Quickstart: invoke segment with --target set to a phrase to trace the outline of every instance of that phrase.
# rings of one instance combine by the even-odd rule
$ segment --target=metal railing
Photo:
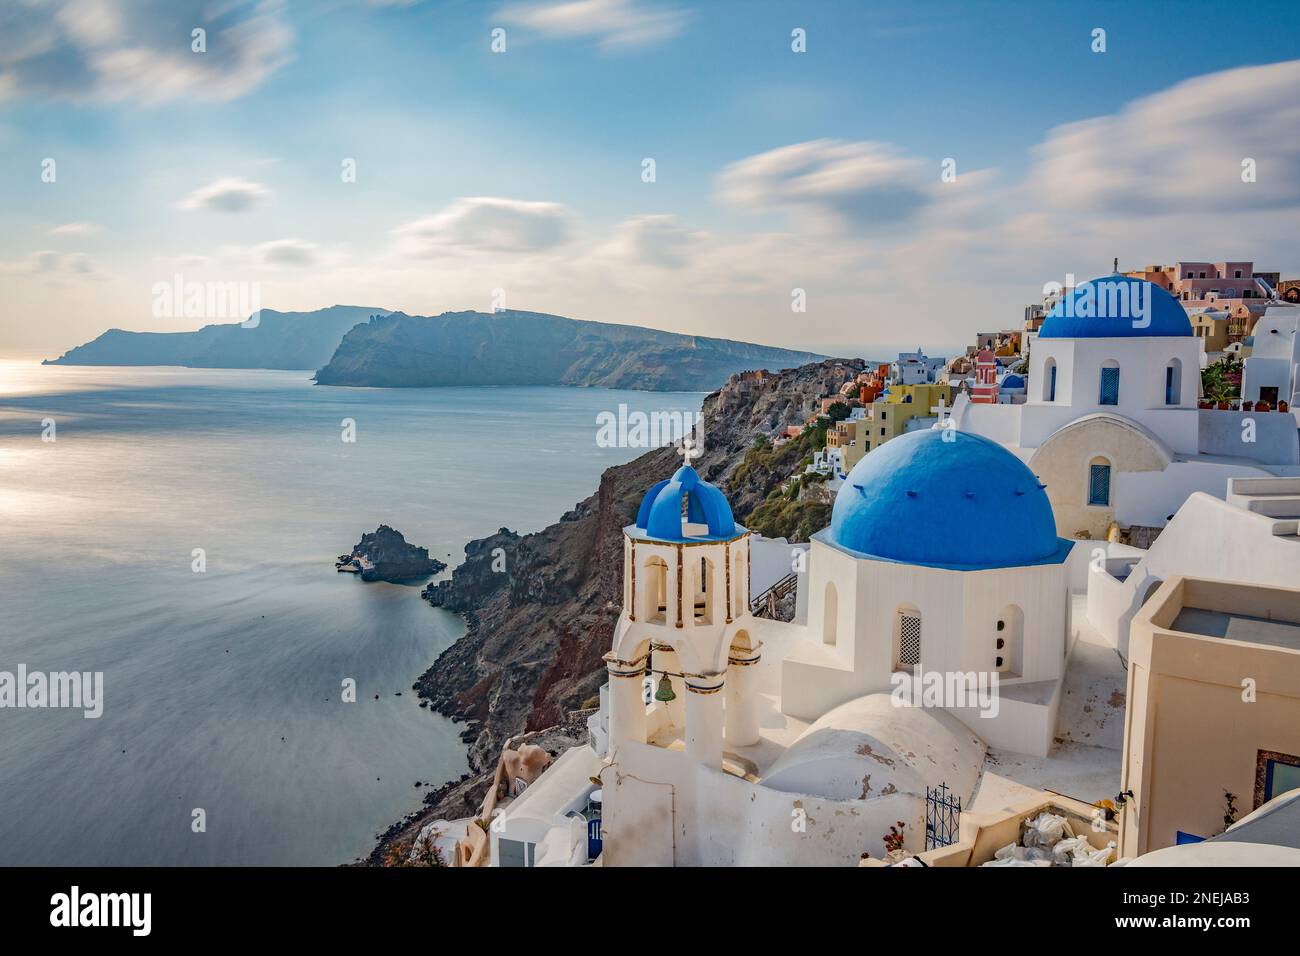
[[[780,580],[750,600],[750,609],[753,616],[777,619],[777,606],[780,600],[796,590],[798,578],[797,573],[791,573]]]

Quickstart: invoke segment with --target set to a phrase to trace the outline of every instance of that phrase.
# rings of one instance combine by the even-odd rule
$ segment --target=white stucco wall
[[[1069,572],[1066,563],[979,571],[956,571],[868,559],[849,554],[815,536],[810,557],[809,612],[806,640],[792,649],[782,665],[781,710],[800,719],[812,721],[845,702],[867,694],[891,691],[895,659],[894,630],[899,608],[906,605],[920,612],[922,627],[920,672],[989,672],[995,669],[997,622],[1008,605],[1018,607],[1023,615],[1019,675],[1002,675],[1003,688],[1016,684],[1058,680],[1063,674],[1066,649]],[[967,724],[987,740],[999,735],[997,721],[1025,719],[1008,715]],[[827,592],[834,588],[836,612],[832,629]],[[833,631],[834,644],[824,640]]]
[[[1200,492],[1223,498],[1229,478],[1266,476],[1273,472],[1248,464],[1230,464],[1201,461],[1174,461],[1162,472],[1119,472],[1113,476],[1116,520],[1123,526],[1138,525],[1153,527],[1164,527],[1170,515],[1175,513],[1192,493]]]
[[[1290,465],[1300,464],[1300,434],[1294,414],[1275,411],[1265,412],[1248,412],[1214,409],[1199,411],[1200,423],[1200,452],[1205,455],[1228,456],[1269,464]]]

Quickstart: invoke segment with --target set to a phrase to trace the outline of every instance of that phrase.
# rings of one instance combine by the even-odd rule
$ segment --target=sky
[[[1176,2],[808,2],[644,0],[384,0],[0,0],[0,353],[53,356],[110,328],[170,332],[243,317],[159,305],[161,285],[238,283],[267,308],[298,312],[345,303],[418,314],[504,307],[825,351],[922,345],[935,352],[971,342],[976,331],[1017,326],[1046,283],[1169,261],[1255,260],[1258,268],[1300,278],[1300,4]]]

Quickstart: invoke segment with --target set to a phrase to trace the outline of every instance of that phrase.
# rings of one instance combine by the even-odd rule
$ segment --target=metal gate
[[[927,787],[926,800],[925,850],[950,845],[958,839],[961,808],[961,802],[959,797],[949,792],[945,783],[936,788]]]

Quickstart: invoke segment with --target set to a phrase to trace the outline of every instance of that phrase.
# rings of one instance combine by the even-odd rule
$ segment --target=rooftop
[[[1208,637],[1215,637],[1273,646],[1300,649],[1300,623],[1195,607],[1185,606],[1180,610],[1169,628],[1172,630]]]

